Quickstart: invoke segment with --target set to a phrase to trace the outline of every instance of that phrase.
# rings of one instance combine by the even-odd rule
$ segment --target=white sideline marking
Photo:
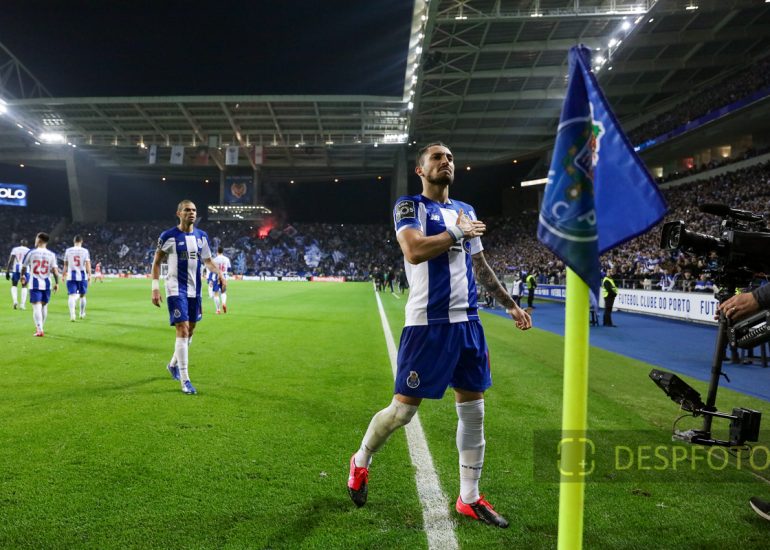
[[[423,511],[423,520],[428,542],[428,548],[436,550],[453,550],[459,547],[454,531],[454,523],[449,516],[449,503],[441,488],[440,484],[420,421],[418,412],[405,427],[410,455],[415,471],[416,484]],[[397,371],[397,350],[387,318],[385,314],[379,294],[375,291],[381,321],[394,378]]]

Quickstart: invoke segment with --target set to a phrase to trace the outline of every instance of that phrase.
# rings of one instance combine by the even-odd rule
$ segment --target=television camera
[[[653,369],[649,376],[671,399],[679,404],[683,410],[704,418],[702,428],[684,431],[674,431],[674,439],[707,446],[742,446],[748,441],[758,441],[761,412],[743,408],[733,409],[731,414],[719,412],[716,407],[716,397],[721,375],[729,380],[722,367],[728,341],[733,347],[752,348],[770,341],[770,312],[763,311],[733,325],[720,310],[708,392],[705,403],[697,391],[672,373]],[[683,220],[663,224],[660,247],[665,250],[677,250],[701,256],[711,256],[710,270],[716,287],[715,297],[720,304],[735,294],[736,290],[750,285],[755,273],[770,271],[770,233],[762,215],[720,204],[704,204],[699,207],[701,212],[722,217],[719,237],[688,230]],[[730,420],[729,440],[720,440],[712,437],[711,428],[714,417]]]

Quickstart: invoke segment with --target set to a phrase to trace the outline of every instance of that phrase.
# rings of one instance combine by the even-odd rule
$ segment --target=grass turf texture
[[[0,336],[4,357],[0,367],[0,547],[389,548],[425,548],[421,511],[403,431],[396,434],[376,457],[371,470],[369,504],[356,510],[345,490],[349,456],[357,447],[372,414],[390,402],[392,378],[372,288],[368,284],[230,283],[227,315],[213,316],[213,303],[208,299],[190,351],[190,375],[200,395],[184,396],[165,369],[175,341],[166,311],[151,307],[148,281],[111,280],[91,286],[87,320],[70,323],[64,292],[52,297],[44,339],[33,338],[32,310],[14,311],[9,307],[0,314]],[[484,314],[483,320],[491,352],[495,385],[487,396],[487,456],[481,490],[512,523],[510,530],[495,529],[455,516],[461,548],[554,547],[557,533],[558,485],[535,480],[533,473],[534,430],[559,429],[561,412],[562,339],[538,330],[520,334],[507,319]],[[736,543],[746,547],[765,547],[767,524],[747,508],[749,495],[770,496],[770,487],[748,473],[718,473],[695,480],[685,473],[677,482],[637,479],[587,484],[585,542],[589,548],[706,547]],[[592,348],[589,422],[591,429],[652,430],[665,442],[677,408],[647,379],[648,365]],[[459,489],[454,437],[456,418],[451,394],[441,401],[426,401],[419,411],[443,488],[452,505]],[[721,390],[718,404],[723,411],[739,405],[763,410],[767,403]],[[396,339],[401,331],[404,301],[381,295]],[[703,383],[689,381],[704,394]],[[729,474],[731,483],[716,482]]]

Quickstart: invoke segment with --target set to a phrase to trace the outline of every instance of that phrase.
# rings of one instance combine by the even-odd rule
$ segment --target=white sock
[[[221,293],[221,300],[223,305],[226,305],[227,299],[227,294],[225,293]]]
[[[214,302],[216,307],[216,310],[219,311],[220,309],[220,301],[219,297],[215,294],[214,298]]]
[[[22,287],[21,294],[21,306],[23,309],[26,305],[28,289],[26,287]]]
[[[175,345],[175,356],[179,369],[180,381],[183,383],[189,381],[188,366],[188,339],[183,337],[177,337]]]
[[[458,422],[456,437],[456,442],[459,454],[460,476],[460,495],[463,502],[467,504],[475,502],[480,498],[478,486],[483,467],[485,446],[483,422],[484,422],[484,399],[461,403],[456,403]]]
[[[412,418],[417,411],[418,407],[400,402],[394,397],[389,406],[375,414],[370,423],[361,445],[355,456],[356,467],[369,467],[372,459],[372,454],[380,449],[395,430],[409,423]]]
[[[42,305],[42,316],[41,331],[43,328],[43,326],[47,318],[48,305],[47,303]]]
[[[71,318],[74,319],[76,314],[75,312],[77,299],[77,295],[72,294],[68,296],[68,304]]]
[[[32,304],[33,314],[33,320],[37,331],[42,331],[42,305],[40,302]]]
[[[87,297],[83,296],[80,299],[80,315],[83,316],[85,315],[86,303],[86,298]]]
[[[19,287],[13,286],[11,288],[11,294],[13,302],[14,305],[18,305],[18,297],[17,299],[18,293],[17,291]]]

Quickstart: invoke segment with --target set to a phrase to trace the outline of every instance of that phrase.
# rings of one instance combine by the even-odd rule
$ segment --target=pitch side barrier
[[[346,282],[345,276],[320,276],[272,275],[258,275],[250,276],[234,275],[229,279],[236,280],[252,281],[289,282],[332,282],[339,283]],[[109,278],[139,278],[146,279],[152,276],[149,274],[105,274],[104,277]]]
[[[614,304],[614,310],[636,313],[640,313],[682,320],[713,324],[718,324],[714,317],[718,304],[712,293],[661,291],[620,288]],[[544,299],[565,302],[566,287],[562,285],[539,285],[535,290],[535,296]],[[603,298],[600,298],[600,306],[603,307]]]

